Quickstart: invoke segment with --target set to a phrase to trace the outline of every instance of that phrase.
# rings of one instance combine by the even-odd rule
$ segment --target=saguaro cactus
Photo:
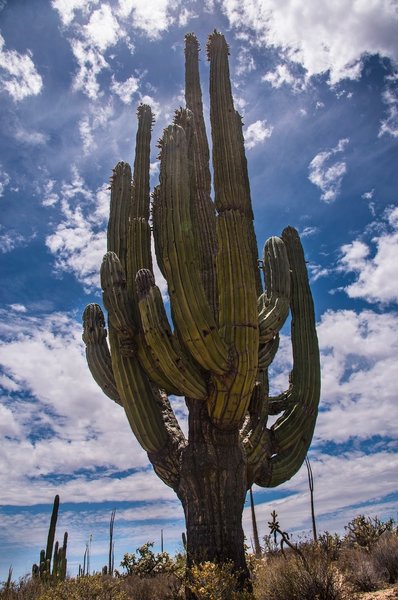
[[[186,36],[186,108],[178,110],[173,123],[165,129],[160,144],[160,181],[152,196],[153,233],[158,265],[167,281],[174,330],[168,321],[161,294],[154,280],[151,251],[149,170],[152,112],[146,104],[138,107],[138,126],[133,177],[128,163],[118,162],[112,175],[108,246],[101,268],[102,299],[108,312],[109,351],[103,313],[98,304],[89,304],[83,315],[88,365],[96,381],[110,398],[123,406],[132,429],[161,479],[175,490],[182,503],[186,517],[188,561],[231,560],[246,574],[242,514],[246,493],[254,482],[261,486],[276,486],[292,477],[301,466],[312,438],[320,392],[320,366],[313,305],[302,247],[296,230],[290,227],[266,242],[262,261],[258,261],[241,119],[234,109],[229,75],[228,47],[223,36],[216,31],[209,37],[207,52],[210,63],[210,105],[215,199],[211,200],[209,153],[204,122],[198,64],[199,44],[193,33]],[[269,397],[268,370],[278,348],[278,334],[291,309],[294,365],[288,390],[277,397]],[[167,395],[185,396],[189,414],[189,434],[186,440],[177,422]],[[281,416],[267,429],[268,414]]]

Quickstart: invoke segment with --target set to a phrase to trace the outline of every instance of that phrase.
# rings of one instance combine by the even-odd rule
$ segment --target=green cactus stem
[[[209,157],[199,73],[199,43],[192,32],[185,37],[185,86],[186,108],[177,109],[173,123],[165,128],[160,141],[160,176],[151,198],[149,187],[151,130],[154,121],[150,107],[142,104],[137,111],[138,121],[133,175],[129,164],[119,161],[112,174],[107,253],[101,267],[103,302],[108,314],[108,333],[100,306],[89,304],[83,316],[87,361],[95,380],[110,398],[122,405],[136,438],[145,450],[158,476],[178,494],[186,516],[186,543],[188,566],[197,561],[232,561],[241,575],[241,586],[249,576],[245,562],[242,514],[246,494],[253,484],[273,487],[292,477],[302,465],[312,439],[320,393],[320,366],[313,305],[303,251],[297,231],[291,227],[265,242],[262,262],[258,257],[241,118],[234,108],[228,64],[228,46],[223,36],[216,31],[210,35],[206,50],[210,63],[210,112],[214,198],[212,202]],[[290,312],[294,364],[287,390],[275,398],[269,395],[268,370],[279,348],[279,333]],[[188,411],[188,438],[182,433],[167,394],[184,396]],[[152,234],[158,266],[167,282],[172,325],[155,281],[151,245]],[[267,427],[269,414],[279,417],[271,427]]]

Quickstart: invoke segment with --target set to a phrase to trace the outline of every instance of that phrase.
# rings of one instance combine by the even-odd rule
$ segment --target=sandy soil
[[[371,592],[356,594],[353,596],[353,600],[398,600],[398,585],[394,586],[383,590],[380,590],[375,592]]]

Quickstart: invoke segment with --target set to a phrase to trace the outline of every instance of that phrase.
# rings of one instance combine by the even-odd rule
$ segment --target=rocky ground
[[[398,585],[382,590],[372,592],[361,593],[355,595],[355,600],[398,600]]]

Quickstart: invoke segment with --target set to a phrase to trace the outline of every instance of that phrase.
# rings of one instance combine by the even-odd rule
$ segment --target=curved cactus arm
[[[199,73],[199,44],[195,35],[190,33],[185,36],[185,97],[187,109],[191,112],[192,134],[192,142],[189,146],[189,164],[191,172],[190,177],[191,195],[190,202],[193,220],[195,224],[194,234],[198,253],[198,266],[204,290],[210,306],[215,314],[217,313],[217,294],[215,264],[215,257],[217,253],[216,225],[215,220],[215,206],[210,197],[211,187],[211,180],[209,164],[209,150],[203,113],[202,97]]]
[[[83,340],[86,345],[86,356],[88,365],[91,373],[94,379],[106,395],[118,404],[122,405],[122,403],[116,385],[112,367],[111,356],[106,339],[107,334],[103,312],[98,304],[89,304],[86,308],[83,314]]]
[[[175,387],[179,390],[178,395],[183,395],[193,398],[204,398],[207,393],[207,388],[202,374],[196,365],[189,358],[181,347],[177,339],[173,334],[170,328],[159,288],[155,284],[153,274],[148,270],[142,269],[137,273],[136,281],[143,334],[146,342],[152,353],[157,366],[167,379],[174,382]]]
[[[189,205],[190,188],[189,184],[188,149],[184,130],[179,125],[170,125],[164,132],[161,144],[161,156],[159,202],[154,215],[154,228],[158,228],[158,247],[162,254],[161,261],[165,270],[175,326],[185,346],[202,368],[221,374],[229,369],[229,356],[227,347],[220,337],[216,323],[205,294],[197,268],[192,218]]]
[[[297,231],[290,226],[283,231],[282,238],[285,243],[291,268],[292,280],[291,310],[292,314],[292,323],[291,328],[293,355],[293,369],[291,375],[291,385],[284,397],[290,406],[274,424],[271,429],[274,452],[271,460],[269,477],[258,484],[273,487],[292,477],[300,467],[305,457],[311,442],[316,420],[320,395],[320,364],[318,343],[315,326],[315,319],[313,302],[309,286],[304,254]]]
[[[171,380],[163,377],[142,335],[138,334],[137,327],[134,322],[132,309],[133,301],[127,289],[126,278],[121,263],[114,252],[108,252],[104,257],[101,267],[101,283],[103,291],[103,302],[108,311],[110,324],[118,334],[119,350],[127,356],[137,354],[142,365],[150,380],[158,385],[169,393],[180,394],[178,389]]]
[[[131,429],[142,447],[148,452],[154,452],[163,448],[167,444],[168,435],[159,406],[158,392],[150,382],[143,370],[136,355],[121,351],[117,334],[111,326],[109,332],[113,370],[117,386]]]
[[[259,298],[260,311],[259,313],[260,343],[265,344],[273,339],[283,325],[289,313],[290,297],[290,266],[284,242],[279,238],[275,236],[268,239],[264,246],[263,257],[263,266],[266,285],[266,290]]]

